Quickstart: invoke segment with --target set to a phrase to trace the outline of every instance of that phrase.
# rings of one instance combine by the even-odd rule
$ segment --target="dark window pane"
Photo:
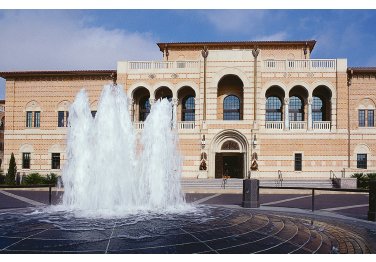
[[[293,96],[294,97],[290,97],[289,104],[289,120],[292,121],[304,121],[304,106],[302,101],[299,97]]]
[[[188,96],[183,99],[182,116],[182,121],[194,121],[195,119],[195,100],[193,96]]]
[[[297,153],[296,155],[295,153],[295,171],[302,171],[302,155],[301,153]]]
[[[27,111],[26,114],[26,127],[32,127],[32,113],[31,111]]]
[[[374,127],[374,110],[368,110],[367,115],[368,127]]]
[[[54,169],[60,169],[60,153],[52,153],[52,161],[51,168]]]
[[[30,153],[23,153],[22,162],[22,168],[25,169],[30,169]]]
[[[357,154],[357,168],[367,169],[367,154]]]
[[[139,107],[139,121],[145,121],[150,112],[150,106],[149,97],[144,97],[144,98],[140,100]]]
[[[64,127],[64,111],[58,111],[58,127]]]
[[[226,120],[240,120],[240,99],[236,96],[232,95],[225,97],[223,104],[223,119]]]
[[[315,121],[324,121],[325,116],[324,112],[325,112],[324,108],[324,104],[322,99],[319,97],[314,96],[313,98],[312,107],[312,120]]]
[[[40,127],[40,113],[41,112],[38,111],[34,112],[34,127]]]
[[[271,96],[273,97],[268,97],[266,103],[266,121],[282,121],[282,104],[281,100],[277,97]]]
[[[360,110],[359,109],[358,114],[359,127],[365,127],[365,110]]]

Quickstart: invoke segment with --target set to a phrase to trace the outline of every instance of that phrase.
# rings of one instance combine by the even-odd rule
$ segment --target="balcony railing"
[[[144,122],[134,122],[133,124],[135,129],[140,130],[144,129]]]
[[[263,71],[278,72],[336,72],[336,59],[312,59],[308,60],[263,60]]]
[[[331,130],[331,121],[313,121],[313,126],[311,127],[315,130]]]
[[[290,130],[300,130],[307,129],[307,125],[306,121],[290,121],[289,125]]]
[[[195,129],[195,122],[193,121],[184,121],[180,122],[177,122],[177,126],[179,130],[191,130]],[[144,129],[144,122],[134,122],[133,124],[135,129],[137,130],[141,130]]]
[[[183,122],[178,122],[178,129],[195,129],[195,122],[193,121],[181,121]]]
[[[284,125],[283,121],[266,121],[265,124],[265,128],[268,129],[279,130],[283,130],[284,126]]]
[[[200,70],[200,62],[198,61],[129,61],[128,64],[128,71],[134,71],[132,70],[140,71],[138,70],[145,71],[160,71],[164,72],[173,71],[185,71]]]

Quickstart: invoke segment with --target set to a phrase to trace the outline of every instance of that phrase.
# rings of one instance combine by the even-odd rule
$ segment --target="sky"
[[[311,58],[347,58],[349,67],[364,66],[376,66],[376,10],[244,10],[240,9],[202,10],[198,9],[142,10],[8,10],[1,9],[0,14],[0,71],[47,70],[112,69],[116,69],[117,61],[128,60],[158,60],[163,58],[156,44],[158,42],[223,41],[272,40],[317,40]],[[0,100],[5,98],[4,80],[0,78]]]

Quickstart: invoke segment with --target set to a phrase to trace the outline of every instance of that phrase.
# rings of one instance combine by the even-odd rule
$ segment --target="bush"
[[[15,179],[17,171],[17,168],[15,158],[13,153],[12,152],[10,160],[9,165],[8,171],[5,179],[5,183],[9,185],[15,185],[16,183]]]
[[[5,178],[6,178],[4,174],[3,175],[3,170],[0,169],[0,184],[5,184]]]
[[[36,185],[51,184],[56,185],[57,181],[57,175],[53,173],[49,174],[45,177],[41,175],[38,173],[31,173],[23,178],[22,183],[22,184],[27,185]]]
[[[45,184],[51,184],[56,185],[57,183],[57,175],[54,173],[50,173],[52,174],[48,174],[45,179]]]
[[[366,174],[360,173],[355,173],[350,177],[357,178],[357,186],[358,188],[367,189],[369,188],[369,180],[375,180],[376,178],[376,173],[370,173]]]

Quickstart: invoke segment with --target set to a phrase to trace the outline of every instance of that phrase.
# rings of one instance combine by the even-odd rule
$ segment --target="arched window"
[[[325,121],[325,105],[320,97],[315,96],[313,97],[312,106],[312,120],[315,121]]]
[[[225,98],[223,102],[223,119],[226,120],[240,120],[240,100],[237,96],[231,95],[230,95],[226,97]]]
[[[194,96],[187,96],[183,99],[182,104],[182,121],[195,121],[195,100]]]
[[[266,105],[266,121],[282,121],[282,103],[280,99],[278,97],[274,96],[271,96],[267,98]]]
[[[296,96],[292,96],[291,98],[290,96],[289,107],[289,120],[292,121],[304,121],[304,107],[302,99]]]
[[[139,105],[139,121],[145,121],[150,112],[150,106],[149,97],[145,97],[141,99]]]

